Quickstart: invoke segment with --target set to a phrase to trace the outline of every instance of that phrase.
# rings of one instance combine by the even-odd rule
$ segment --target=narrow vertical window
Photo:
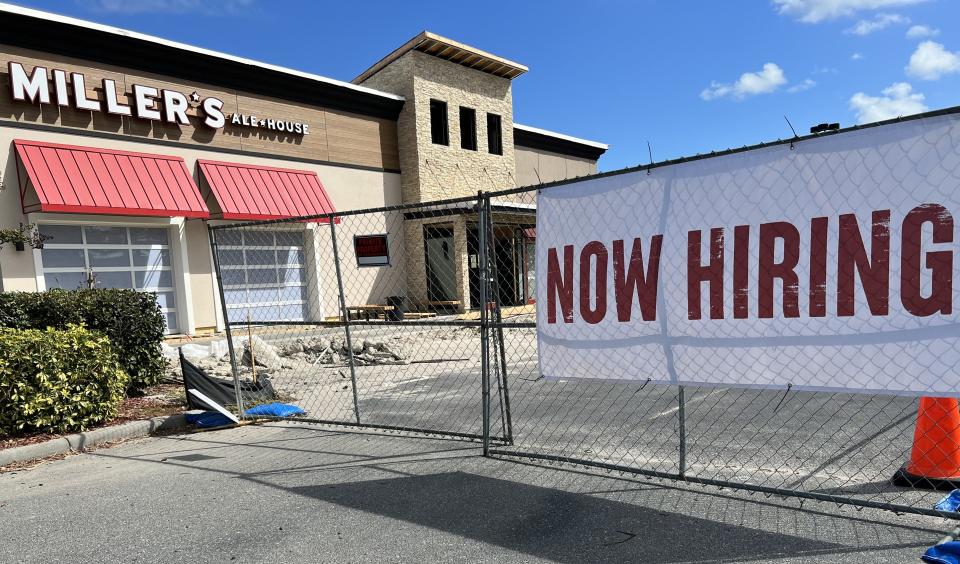
[[[474,109],[460,106],[460,126],[461,146],[463,149],[477,151],[476,118],[476,112]]]
[[[431,136],[433,144],[449,145],[448,116],[446,102],[438,100],[430,99],[430,105],[431,127]]]
[[[502,138],[502,123],[500,115],[488,113],[487,118],[488,151],[492,154],[501,155],[503,154]]]

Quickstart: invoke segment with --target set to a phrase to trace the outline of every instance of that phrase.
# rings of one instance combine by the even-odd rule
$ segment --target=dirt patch
[[[186,407],[185,393],[182,384],[162,384],[144,389],[143,396],[123,399],[117,416],[109,421],[85,430],[90,430],[117,425],[133,421],[148,419],[155,417],[170,415],[183,412]],[[6,449],[39,443],[64,436],[71,433],[56,434],[36,433],[24,436],[0,438],[0,449]]]

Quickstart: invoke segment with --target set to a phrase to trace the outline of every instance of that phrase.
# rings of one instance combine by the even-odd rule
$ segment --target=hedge
[[[160,346],[165,334],[165,321],[154,294],[126,289],[93,289],[61,290],[57,289],[44,292],[20,292],[0,293],[0,327],[23,329],[65,328],[70,325],[83,325],[108,337],[119,358],[121,365],[130,377],[129,386],[132,391],[159,383],[164,376],[166,365]]]
[[[0,436],[35,432],[58,433],[78,431],[111,419],[116,416],[128,379],[108,338],[84,327],[72,325],[65,329],[0,329]]]

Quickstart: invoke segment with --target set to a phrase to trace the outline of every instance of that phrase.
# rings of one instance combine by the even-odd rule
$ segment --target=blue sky
[[[651,144],[655,161],[791,136],[784,114],[802,135],[819,122],[839,122],[844,126],[960,104],[960,2],[953,0],[801,0],[519,1],[485,0],[482,5],[427,1],[153,0],[35,0],[19,4],[117,26],[347,81],[424,28],[527,65],[531,71],[514,82],[515,121],[611,144],[600,164],[603,171],[648,162],[647,141]]]

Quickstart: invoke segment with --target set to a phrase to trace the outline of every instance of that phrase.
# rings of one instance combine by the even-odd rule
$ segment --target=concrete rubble
[[[256,366],[256,373],[260,375],[276,374],[299,369],[306,365],[321,365],[346,366],[349,362],[349,350],[343,337],[326,338],[319,336],[271,343],[255,335],[250,339],[244,336],[235,339],[240,377],[250,376],[253,371],[251,367],[251,357]],[[211,376],[226,378],[232,378],[229,353],[225,340],[221,339],[205,345],[191,343],[180,347],[186,358]],[[410,363],[397,346],[378,341],[361,340],[353,343],[353,353],[355,365],[360,366],[383,365],[404,365]],[[169,370],[172,376],[179,378],[179,354],[176,348],[163,345],[163,352],[170,362]]]

